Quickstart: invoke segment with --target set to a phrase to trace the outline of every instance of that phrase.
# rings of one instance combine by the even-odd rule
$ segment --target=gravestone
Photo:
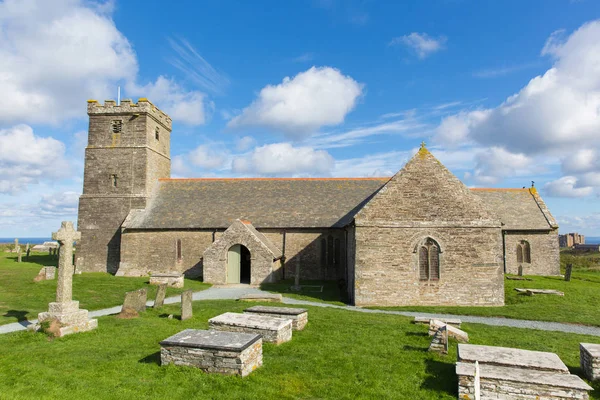
[[[34,279],[34,282],[37,282],[45,280],[51,280],[55,279],[55,277],[56,267],[50,266],[45,266],[47,267],[42,267],[38,274]]]
[[[193,291],[191,290],[185,290],[181,295],[181,321],[186,320],[192,318],[193,313],[192,306],[192,301]]]
[[[15,238],[14,241],[14,252],[18,252],[19,246],[19,242],[18,238]]]
[[[153,308],[157,309],[162,307],[164,304],[164,302],[166,295],[167,284],[160,284],[159,286],[158,284],[155,300],[153,306]]]
[[[31,249],[29,243],[27,243],[26,246],[26,261],[29,261],[29,258]]]
[[[146,310],[147,294],[147,288],[143,288],[138,290],[129,292],[126,293],[121,312],[127,312],[128,310],[132,310],[138,312],[143,312]]]
[[[565,269],[565,273],[564,280],[568,282],[571,281],[572,270],[573,266],[572,264],[567,264]]]
[[[21,246],[18,246],[17,249],[17,262],[20,263],[22,262],[22,255]]]
[[[63,247],[58,264],[58,276],[56,296],[56,302],[49,303],[49,311],[38,314],[38,319],[39,323],[56,321],[60,324],[60,328],[55,336],[63,336],[69,334],[91,330],[97,328],[97,319],[88,319],[88,311],[83,309],[79,309],[79,302],[72,300],[73,270],[72,260],[73,242],[81,239],[81,233],[76,231],[73,227],[73,223],[68,221],[63,221],[60,229],[52,234],[53,240],[57,240]]]
[[[442,354],[448,354],[448,325],[444,325],[437,330],[433,337],[428,350]]]
[[[294,287],[293,285],[291,289],[294,291],[299,291],[301,290],[300,281],[300,263],[298,259],[296,261],[295,276]]]
[[[521,265],[519,265],[518,270],[518,276],[523,276],[523,266]]]

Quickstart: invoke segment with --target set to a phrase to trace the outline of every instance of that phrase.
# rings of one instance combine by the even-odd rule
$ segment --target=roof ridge
[[[252,178],[159,178],[158,180],[162,182],[167,181],[217,181],[221,180],[226,181],[250,181],[254,180],[259,181],[285,181],[289,180],[294,181],[300,181],[307,180],[305,181],[318,180],[341,181],[344,180],[357,180],[387,181],[392,177],[352,177],[348,178],[338,177],[332,177],[296,178],[274,178],[254,177]]]
[[[530,189],[526,188],[469,188],[470,190],[475,191],[527,191]]]

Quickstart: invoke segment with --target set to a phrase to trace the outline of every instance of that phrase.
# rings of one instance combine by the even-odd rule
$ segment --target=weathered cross
[[[81,237],[81,233],[74,230],[73,222],[63,221],[60,229],[52,234],[52,239],[60,242],[61,250],[59,255],[58,270],[57,291],[56,302],[61,303],[72,302],[72,291],[73,267],[72,261],[73,257],[73,242],[79,240]]]

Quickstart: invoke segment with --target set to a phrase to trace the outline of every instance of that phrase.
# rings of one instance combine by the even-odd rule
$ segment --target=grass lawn
[[[32,253],[28,262],[16,263],[16,254],[6,253],[0,253],[0,325],[28,319],[36,319],[39,312],[47,311],[48,303],[55,300],[56,292],[56,279],[50,281],[32,282],[43,265],[57,265],[57,260],[45,253]],[[148,277],[133,278],[116,277],[106,273],[87,273],[79,275],[74,275],[73,292],[73,299],[80,301],[80,307],[89,310],[95,310],[114,306],[122,304],[125,292],[135,290],[144,287],[148,288],[148,298],[153,299],[155,294],[156,286],[148,285]],[[185,289],[204,290],[210,286],[201,282],[185,279]],[[178,294],[184,289],[178,289],[169,288],[166,296]]]
[[[274,283],[265,283],[260,286],[260,289],[271,292],[280,293],[284,296],[301,300],[320,302],[325,302],[340,305],[346,305],[342,300],[346,297],[341,292],[339,287],[337,281],[311,281],[305,280],[301,281],[301,290],[297,292],[290,289],[294,284],[294,280],[290,279]]]
[[[446,313],[462,315],[495,316],[511,318],[573,323],[600,326],[600,284],[600,272],[581,272],[574,270],[571,282],[565,282],[561,277],[549,277],[529,276],[533,281],[517,281],[505,279],[505,306],[501,307],[426,307],[418,306],[396,307],[372,307],[382,309]],[[513,288],[527,288],[554,289],[564,292],[566,296],[540,295],[529,296],[516,292]]]
[[[51,340],[41,333],[20,332],[0,336],[1,356],[0,361],[0,399],[40,398],[117,399],[131,398],[182,399],[194,398],[209,399],[384,399],[456,399],[457,382],[454,369],[456,354],[454,342],[448,357],[426,352],[430,341],[426,326],[411,324],[409,318],[385,315],[375,315],[315,307],[309,308],[309,324],[304,331],[294,333],[293,341],[277,346],[264,343],[264,366],[245,378],[207,374],[190,367],[159,366],[159,341],[186,328],[207,329],[207,319],[227,311],[240,311],[249,305],[233,301],[194,301],[194,317],[186,321],[164,318],[167,313],[179,314],[179,307],[172,305],[158,311],[150,309],[136,320],[120,320],[113,316],[100,318],[98,330]],[[578,342],[600,342],[600,338],[538,331],[464,324],[472,343],[509,346],[558,353],[574,374],[579,374]],[[596,383],[592,398],[600,400],[600,383]]]

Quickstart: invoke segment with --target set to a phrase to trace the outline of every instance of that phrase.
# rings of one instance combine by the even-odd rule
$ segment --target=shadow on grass
[[[160,351],[158,351],[141,359],[137,362],[147,364],[156,364],[160,366],[161,364],[160,359],[161,361],[161,355]]]
[[[58,260],[55,256],[51,256],[46,254],[32,254],[28,257],[24,255],[22,257],[22,261],[32,263],[38,264],[44,266],[58,266]]]
[[[10,318],[16,318],[18,322],[25,321],[27,320],[26,316],[28,313],[28,311],[18,310],[9,310],[2,316]]]
[[[408,332],[407,331],[406,336],[410,336],[425,337],[429,336],[428,332]]]
[[[407,351],[424,352],[428,352],[428,348],[421,347],[409,345],[404,345],[403,348],[403,350]]]
[[[453,362],[448,363],[439,361],[437,360],[429,359],[425,361],[427,377],[423,383],[422,388],[435,391],[448,393],[456,398],[458,394],[458,380],[455,373],[455,366]]]
[[[304,280],[300,282],[301,290],[296,292],[290,288],[295,284],[293,278],[275,283],[264,283],[260,285],[260,289],[271,292],[276,292],[285,295],[289,294],[312,298],[327,302],[338,302],[347,303],[345,296],[343,295],[344,291],[342,290],[341,285],[338,281],[316,281]]]

